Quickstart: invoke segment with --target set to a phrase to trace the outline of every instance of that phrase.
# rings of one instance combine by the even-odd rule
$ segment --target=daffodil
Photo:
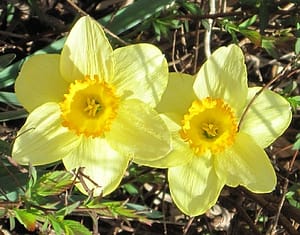
[[[171,137],[167,127],[154,108],[160,100],[167,85],[168,75],[168,66],[165,58],[158,48],[150,44],[143,43],[123,47],[113,50],[100,25],[88,15],[79,19],[73,27],[66,41],[61,54],[48,54],[32,56],[23,66],[16,81],[15,87],[17,98],[28,111],[29,115],[24,125],[19,131],[13,147],[12,156],[20,164],[42,165],[62,160],[66,169],[71,170],[82,167],[86,184],[90,189],[94,189],[94,195],[106,195],[113,191],[119,185],[128,164],[132,158],[139,159],[157,160],[169,152],[170,148]],[[84,187],[78,183],[79,190],[85,192]]]
[[[276,184],[276,174],[264,149],[285,131],[291,120],[291,113],[289,103],[282,97],[271,90],[265,89],[245,111],[250,101],[260,89],[259,87],[247,88],[247,74],[242,51],[237,45],[231,45],[227,47],[220,47],[207,60],[195,76],[179,73],[170,73],[168,86],[157,109],[163,116],[172,133],[172,140],[173,150],[164,158],[158,161],[144,161],[136,160],[137,163],[160,167],[168,167],[168,178],[171,195],[178,208],[186,214],[192,216],[203,214],[215,204],[224,185],[235,187],[239,185],[243,186],[255,193],[264,193],[272,191]]]

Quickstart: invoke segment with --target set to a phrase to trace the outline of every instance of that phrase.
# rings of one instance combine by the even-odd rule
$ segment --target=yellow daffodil
[[[166,125],[154,108],[160,100],[167,85],[168,75],[168,65],[160,50],[151,44],[138,44],[123,47],[113,50],[99,24],[88,15],[79,19],[72,29],[66,41],[61,54],[50,54],[33,56],[24,64],[16,81],[15,87],[17,98],[30,113],[25,124],[20,130],[14,144],[12,155],[15,160],[21,164],[28,164],[39,165],[51,163],[62,159],[67,170],[83,167],[84,174],[90,177],[84,181],[90,189],[95,188],[94,195],[106,195],[113,191],[119,184],[131,158],[140,159],[156,160],[167,154],[170,149],[171,136]],[[84,192],[83,186],[78,184],[79,189]]]
[[[158,161],[144,161],[136,160],[137,163],[160,167],[169,167],[168,172],[169,187],[173,199],[177,206],[187,215],[194,216],[204,213],[215,204],[224,185],[234,187],[241,185],[256,193],[264,193],[272,191],[276,184],[276,175],[268,157],[263,149],[269,145],[286,130],[291,120],[291,113],[289,103],[281,96],[267,89],[258,96],[245,114],[244,118],[241,120],[242,115],[253,96],[259,91],[259,87],[247,88],[247,76],[243,53],[237,45],[231,45],[227,47],[221,47],[212,54],[195,77],[187,74],[175,73],[170,73],[168,86],[157,109],[163,116],[172,133],[173,139],[173,151],[164,158]]]

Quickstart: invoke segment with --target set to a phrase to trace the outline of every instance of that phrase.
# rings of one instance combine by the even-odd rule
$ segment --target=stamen
[[[204,123],[202,126],[202,130],[204,131],[204,135],[208,138],[212,138],[217,136],[218,134],[218,127],[211,123]]]
[[[87,112],[89,116],[94,117],[95,117],[98,112],[100,111],[101,107],[101,106],[97,100],[93,98],[88,97],[87,100],[87,105],[85,109],[84,108],[84,112]]]

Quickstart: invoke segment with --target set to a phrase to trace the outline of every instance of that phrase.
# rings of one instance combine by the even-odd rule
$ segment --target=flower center
[[[180,130],[180,134],[183,140],[189,143],[191,147],[196,155],[200,155],[208,151],[214,154],[222,152],[233,144],[238,128],[237,122],[233,111],[228,104],[227,104],[221,99],[214,99],[209,97],[202,100],[198,100],[194,101],[189,109],[187,114],[185,114],[182,123],[182,129]]]
[[[91,80],[91,76],[86,76],[85,80],[77,80],[73,83],[70,84],[69,93],[64,95],[65,99],[60,104],[62,114],[61,115],[63,120],[62,125],[74,131],[78,135],[83,134],[86,136],[93,136],[91,137],[103,136],[106,131],[109,131],[111,123],[116,116],[119,103],[119,98],[115,95],[115,91],[113,87],[103,81],[99,80],[98,76],[93,76]]]
[[[100,111],[101,107],[100,102],[99,104],[97,100],[93,98],[87,97],[87,105],[84,110],[84,111],[88,113],[89,116],[95,117],[96,114]]]
[[[207,138],[212,138],[217,136],[218,134],[218,127],[217,127],[212,123],[204,123],[202,126],[202,131],[203,129],[204,133]]]

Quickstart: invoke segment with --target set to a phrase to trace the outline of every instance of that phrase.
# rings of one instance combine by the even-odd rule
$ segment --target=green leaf
[[[137,188],[132,184],[131,184],[127,183],[129,184],[124,184],[123,186],[126,191],[131,195],[137,195],[139,192]]]
[[[37,216],[36,214],[24,209],[14,209],[14,212],[16,217],[20,223],[24,225],[25,228],[29,231],[34,231],[35,229],[35,225],[37,220]]]
[[[292,97],[288,97],[287,99],[292,107],[295,112],[297,108],[300,107],[300,96],[294,96]]]
[[[243,29],[239,29],[239,32],[245,36],[245,37],[249,38],[251,42],[255,44],[257,46],[261,46],[262,42],[262,38],[259,32],[255,31],[256,30]]]
[[[296,140],[294,144],[293,145],[292,149],[295,150],[300,150],[300,134],[299,132],[296,136]]]
[[[298,105],[296,106],[300,106],[300,95],[295,95],[297,96],[288,97],[289,100],[293,100],[293,102],[294,102]]]
[[[15,93],[11,92],[2,92],[4,91],[0,92],[0,102],[2,102],[7,104],[16,105],[20,105],[20,104],[17,99]]]
[[[8,111],[0,112],[0,121],[2,122],[12,120],[19,119],[27,117],[28,114],[26,110],[24,109],[20,109],[18,110]]]
[[[30,179],[28,183],[28,188],[30,188],[34,187],[37,182],[38,174],[37,176],[37,171],[35,167],[30,165],[29,167],[29,171]]]
[[[275,43],[275,39],[271,37],[263,37],[262,40],[262,47],[266,50],[268,54],[272,56],[273,58],[277,58],[279,57],[278,53],[276,49]]]
[[[74,203],[64,207],[55,213],[56,216],[65,217],[65,216],[70,214],[77,208],[78,208],[81,203],[82,202],[78,201]]]
[[[42,234],[46,234],[46,232],[49,226],[49,222],[50,222],[48,217],[46,217],[42,226],[40,230],[41,230]]]
[[[48,215],[47,217],[49,221],[52,226],[54,231],[55,231],[55,234],[64,234],[64,226],[61,220],[62,219],[59,219],[55,217],[52,215]]]
[[[242,29],[246,29],[253,24],[254,24],[257,18],[257,15],[253,15],[252,17],[246,20],[237,26]]]
[[[122,33],[136,26],[157,13],[161,11],[167,6],[171,4],[175,0],[167,0],[151,1],[150,5],[148,0],[139,0],[131,4],[127,7],[120,10],[114,15],[113,20],[111,15],[102,18],[99,22],[110,29],[113,33],[118,34]]]
[[[132,203],[126,203],[126,206],[127,208],[135,210],[137,214],[146,216],[147,218],[152,219],[159,219],[163,218],[163,214],[160,212],[156,210],[154,210],[146,206],[141,205]]]
[[[15,8],[14,4],[10,3],[8,3],[7,6],[7,15],[6,19],[9,24],[13,19],[15,15]]]
[[[300,209],[300,185],[299,183],[295,183],[294,185],[290,187],[288,193],[286,193],[286,198],[291,205],[299,209]]]
[[[110,202],[105,202],[101,203],[102,205],[107,207],[109,209],[113,216],[123,216],[127,218],[133,218],[142,220],[147,221],[145,220],[147,219],[140,215],[137,215],[135,210],[130,209],[125,206],[127,205],[123,203],[125,202],[113,201],[108,201]]]
[[[134,218],[139,219],[137,218],[142,218],[142,216],[136,215],[134,210],[128,209],[122,201],[103,201],[102,202],[100,198],[97,198],[93,199],[85,205],[87,209],[88,208],[92,209],[99,214],[105,216],[114,217],[119,216],[123,216],[129,218]]]
[[[234,23],[227,19],[225,19],[221,21],[221,23],[226,31],[230,34],[235,44],[236,43],[238,42],[236,32],[238,32],[238,26],[234,24]]]
[[[11,231],[14,230],[15,226],[15,217],[11,215],[10,217],[9,215],[9,219],[10,229]]]
[[[185,9],[193,15],[202,15],[203,13],[202,9],[199,6],[199,4],[193,2],[185,1],[179,1],[179,4]]]
[[[206,19],[202,20],[201,21],[202,26],[207,30],[210,30],[210,25],[208,20]]]
[[[7,53],[9,54],[5,54],[1,56],[0,57],[0,71],[10,64],[15,58],[17,56],[13,53]]]
[[[57,195],[63,192],[71,186],[73,182],[73,174],[67,171],[54,171],[45,174],[38,179],[36,183],[32,188],[32,194],[35,194],[44,197],[53,195]]]
[[[30,200],[32,197],[32,189],[36,183],[37,179],[37,173],[36,168],[30,165],[29,166],[29,181],[28,179],[25,195],[26,200]]]
[[[296,26],[296,30],[295,35],[297,39],[295,45],[295,53],[298,54],[300,53],[300,23],[297,23]]]
[[[300,53],[300,38],[297,38],[295,45],[295,53],[298,54]]]
[[[90,235],[92,234],[85,226],[80,223],[76,221],[70,220],[63,220],[62,222],[64,229],[66,235]]]

